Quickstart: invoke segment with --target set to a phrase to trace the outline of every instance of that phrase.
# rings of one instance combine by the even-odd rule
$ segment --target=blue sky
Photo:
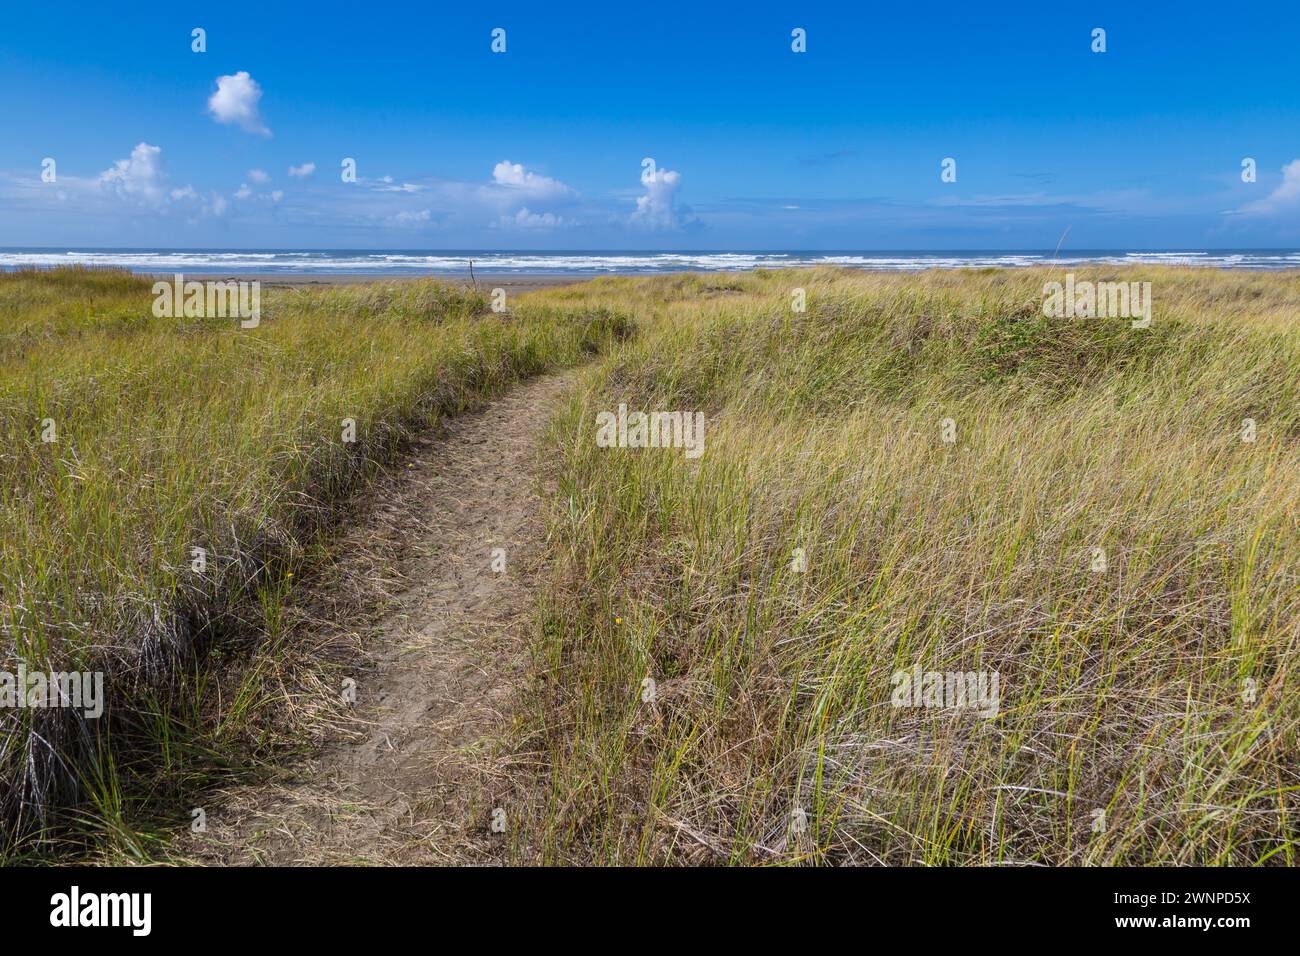
[[[54,246],[629,249],[1044,249],[1147,248],[1255,248],[1300,245],[1300,6],[1170,3],[934,4],[749,4],[452,5],[241,4],[8,5],[0,35],[0,84],[10,92],[0,124],[0,245]],[[791,30],[806,29],[807,53],[792,52]],[[341,181],[343,158],[356,159],[357,182]],[[956,159],[956,182],[941,182],[941,161]],[[191,51],[194,27],[206,29],[206,53]],[[493,28],[505,29],[506,53],[491,52]],[[1092,30],[1106,30],[1106,53],[1092,53]],[[1257,161],[1257,181],[1241,181],[1245,157]],[[41,181],[45,158],[54,159],[55,182]]]

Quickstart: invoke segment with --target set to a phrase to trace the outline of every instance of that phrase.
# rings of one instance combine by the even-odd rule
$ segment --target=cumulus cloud
[[[275,174],[264,168],[245,168],[245,174],[218,191],[210,184],[168,180],[163,149],[144,141],[99,175],[82,179],[69,175],[60,176],[59,185],[79,207],[120,215],[124,205],[145,209],[161,218],[182,218],[190,224],[213,218],[234,219],[241,225],[256,222],[332,224],[417,230],[466,230],[484,236],[497,231],[534,232],[572,228],[584,222],[579,194],[563,182],[514,162],[488,163],[474,180],[451,180],[428,177],[404,178],[398,174],[359,179],[360,188],[344,190],[312,188],[319,164],[312,162],[278,167],[295,188],[292,202],[287,189],[276,188]],[[55,195],[38,181],[14,180],[31,207],[53,203]],[[0,173],[0,199],[7,199],[4,177]]]
[[[643,172],[641,180],[645,193],[636,199],[636,208],[631,217],[631,224],[654,230],[672,230],[680,228],[687,220],[683,216],[687,211],[678,209],[675,203],[675,195],[681,184],[681,174],[675,171],[654,167]]]
[[[1295,207],[1300,206],[1300,158],[1293,160],[1282,168],[1283,177],[1281,182],[1266,198],[1249,203],[1240,210],[1242,215],[1274,215]]]
[[[166,196],[161,161],[161,148],[142,142],[134,147],[129,158],[117,160],[111,168],[101,173],[98,178],[100,185],[121,197],[153,204],[159,203]]]
[[[572,225],[571,221],[561,215],[562,210],[578,200],[577,192],[561,181],[528,169],[524,164],[504,160],[492,166],[490,177],[479,181],[447,180],[432,178],[418,178],[412,181],[385,175],[359,180],[364,189],[342,192],[339,197],[356,207],[356,214],[375,222],[412,227],[425,226],[533,230]]]
[[[495,164],[492,181],[495,186],[541,198],[557,199],[570,197],[575,194],[572,189],[558,180],[530,171],[521,163],[511,163],[508,159]]]
[[[192,185],[171,186],[164,171],[161,148],[141,141],[133,148],[128,158],[119,160],[92,180],[69,179],[67,184],[87,198],[97,186],[99,194],[115,201],[133,205],[150,207],[161,215],[170,215],[174,209],[189,215],[200,213],[220,216],[225,210],[226,200],[212,192],[209,203],[204,203],[202,196]]]
[[[261,88],[248,72],[240,71],[232,75],[221,76],[216,79],[217,89],[208,100],[208,110],[217,122],[238,125],[246,131],[269,137],[272,133],[265,125],[260,115],[259,104],[262,94]]]

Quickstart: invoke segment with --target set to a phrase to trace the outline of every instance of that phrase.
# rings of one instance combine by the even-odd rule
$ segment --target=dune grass
[[[159,807],[185,824],[183,796],[253,754],[278,754],[278,733],[335,692],[324,680],[299,687],[280,667],[302,635],[282,622],[338,506],[399,454],[406,437],[535,372],[599,355],[546,438],[557,482],[529,693],[522,694],[509,744],[518,757],[509,813],[516,860],[547,863],[1295,864],[1297,847],[1300,693],[1300,276],[1141,268],[1078,271],[1080,278],[1153,282],[1154,322],[1046,318],[1040,309],[1045,270],[882,275],[833,270],[609,279],[529,295],[510,317],[488,314],[477,294],[421,282],[265,294],[263,323],[152,318],[148,283],[119,273],[73,270],[0,276],[0,588],[1,668],[103,669],[109,686],[105,719],[83,722],[65,710],[0,711],[0,859],[46,852],[67,834],[146,860],[163,855],[148,828]],[[597,446],[597,413],[628,409],[704,413],[704,454]],[[998,674],[997,715],[944,706],[894,706],[895,675],[914,670]],[[807,311],[791,310],[793,289],[806,289]],[[343,419],[356,421],[356,442],[342,442]]]
[[[871,275],[832,270],[603,280],[534,297],[570,309],[616,307],[633,313],[641,333],[599,362],[549,434],[558,461],[549,585],[535,649],[536,683],[513,738],[523,768],[543,767],[525,788],[515,850],[521,860],[570,863],[1296,864],[1300,814],[1300,276],[1168,269],[1079,270],[1079,278],[1153,282],[1153,324],[1135,330],[1128,319],[1054,319],[1042,315],[1044,270]],[[630,410],[704,412],[705,453],[693,461],[679,449],[597,447],[597,415],[625,402]],[[894,706],[895,673],[923,671],[997,673],[1001,689],[995,718],[952,707]],[[806,289],[807,312],[792,311],[793,288]]]
[[[150,281],[114,271],[57,270],[0,274],[0,610],[0,669],[103,671],[107,713],[92,721],[67,708],[0,710],[0,854],[22,854],[49,844],[74,812],[85,827],[114,837],[133,834],[142,806],[171,795],[205,765],[231,760],[231,741],[250,730],[240,724],[295,705],[283,688],[227,687],[206,678],[213,663],[267,636],[304,551],[331,519],[331,509],[399,451],[404,438],[531,374],[580,360],[622,329],[613,313],[540,308],[496,316],[479,294],[420,281],[350,288],[272,291],[264,295],[261,327],[241,330],[235,319],[158,319],[151,314]],[[200,735],[193,729],[215,712]]]

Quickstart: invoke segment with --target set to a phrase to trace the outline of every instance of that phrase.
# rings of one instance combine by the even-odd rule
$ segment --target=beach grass
[[[1,667],[103,670],[108,712],[92,722],[67,709],[6,711],[0,766],[4,859],[39,858],[65,843],[112,858],[163,859],[189,797],[263,756],[281,762],[286,738],[306,727],[319,740],[338,687],[287,617],[341,511],[415,434],[535,373],[591,360],[545,435],[550,526],[527,678],[502,729],[512,860],[525,863],[1038,865],[1295,864],[1300,806],[1300,686],[1300,275],[1111,266],[1075,270],[1078,279],[1152,283],[1152,323],[1045,316],[1043,286],[1065,270],[951,270],[908,275],[829,269],[610,278],[528,294],[502,317],[476,292],[419,281],[266,292],[258,329],[230,320],[153,318],[148,281],[113,271],[64,270],[0,275],[0,587]],[[604,446],[598,422],[619,409],[703,416],[703,451]],[[996,677],[996,698],[970,703],[898,689],[929,674]]]
[[[147,813],[234,758],[236,740],[258,747],[269,728],[302,703],[292,690],[245,672],[232,684],[210,679],[225,661],[277,640],[277,608],[338,504],[399,453],[405,439],[528,376],[582,360],[621,330],[617,315],[542,308],[494,315],[480,293],[426,281],[267,292],[257,328],[241,328],[238,319],[154,317],[150,280],[115,271],[60,269],[0,274],[0,619],[0,667],[4,670],[100,672],[105,684],[103,717],[93,718],[74,708],[6,707],[0,714],[0,847],[12,858],[49,847],[70,822],[143,857]]]
[[[968,270],[905,275],[830,270],[603,280],[534,296],[563,308],[616,307],[633,315],[640,332],[594,366],[549,434],[559,488],[551,516],[551,575],[534,646],[534,682],[513,734],[526,810],[514,844],[518,860],[601,864],[1240,865],[1297,863],[1300,810],[1300,276],[1163,268],[1088,268],[1079,280],[1151,281],[1154,309],[1148,329],[1125,318],[1057,318],[1043,315],[1044,285],[1065,270]],[[597,422],[619,408],[704,414],[705,449],[601,447]],[[997,676],[994,710],[899,691],[905,674]]]

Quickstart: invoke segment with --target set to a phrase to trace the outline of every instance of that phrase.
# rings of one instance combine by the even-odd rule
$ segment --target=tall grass
[[[526,766],[539,766],[516,850],[524,860],[612,863],[1197,864],[1295,863],[1300,812],[1300,673],[1300,276],[1147,269],[1090,271],[1078,278],[1152,281],[1156,308],[1150,329],[1133,329],[1127,319],[1051,319],[1041,313],[1045,271],[871,276],[831,270],[601,281],[537,297],[571,309],[614,305],[632,311],[643,334],[611,353],[589,376],[551,432],[560,486],[552,519],[552,574],[535,651],[537,682],[515,740]],[[623,403],[634,409],[704,411],[705,454],[692,462],[680,450],[598,448],[595,415]],[[925,671],[998,672],[1002,697],[996,718],[952,708],[893,706],[893,674],[920,665]],[[793,288],[807,289],[807,312],[791,311]],[[956,442],[943,441],[942,420],[954,422]],[[1255,420],[1255,441],[1243,441],[1243,420]]]
[[[0,710],[0,815],[9,851],[50,835],[72,807],[88,813],[98,826],[128,830],[123,766],[143,760],[150,789],[184,776],[192,757],[175,737],[177,713],[221,692],[204,679],[205,663],[252,633],[272,633],[275,605],[315,535],[329,523],[332,507],[395,454],[407,436],[519,379],[551,367],[573,363],[621,331],[620,319],[610,313],[536,310],[494,316],[478,294],[421,281],[313,291],[275,290],[264,297],[262,326],[242,331],[235,320],[154,318],[148,281],[117,272],[59,270],[0,275],[0,554],[0,668],[104,671],[108,711],[97,721],[66,708]],[[250,703],[239,694],[219,705],[236,711]],[[345,419],[355,423],[355,441],[344,441]]]

